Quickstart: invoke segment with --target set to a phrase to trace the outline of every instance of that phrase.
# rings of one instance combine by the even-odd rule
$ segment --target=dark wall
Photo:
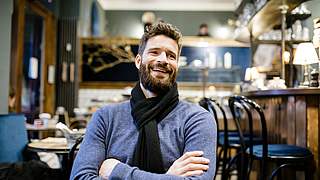
[[[1,0],[0,3],[0,18],[1,26],[0,37],[1,41],[0,46],[0,85],[1,89],[0,96],[0,114],[4,114],[8,112],[8,104],[9,86],[10,64],[10,59],[11,37],[11,15],[13,11],[13,1],[11,0]]]
[[[234,17],[232,12],[208,12],[186,11],[155,11],[156,18],[159,18],[176,26],[182,31],[183,35],[188,36],[196,35],[198,31],[198,28],[201,23],[207,23],[209,26],[209,30],[213,36],[215,28],[222,25],[226,25],[228,18]],[[143,26],[141,20],[144,11],[109,11],[111,10],[105,12],[107,21],[106,30],[110,36],[114,36],[118,35],[132,37],[140,38],[139,33],[143,33]]]
[[[314,0],[306,2],[308,9],[312,12],[312,16],[306,20],[306,24],[309,29],[310,37],[312,40],[313,34],[313,29],[314,31],[313,24],[313,19],[318,18],[320,17],[320,0]]]
[[[59,4],[59,8],[58,11],[59,17],[79,17],[79,11],[80,1],[78,0],[60,0],[58,4]]]

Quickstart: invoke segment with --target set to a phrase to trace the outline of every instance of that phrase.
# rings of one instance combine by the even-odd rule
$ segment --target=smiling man
[[[87,129],[85,137],[75,161],[71,175],[71,179],[117,179],[138,180],[195,179],[212,180],[216,170],[216,125],[212,115],[197,105],[179,100],[176,79],[178,68],[178,62],[181,50],[181,33],[172,25],[165,23],[159,23],[150,27],[141,40],[138,54],[135,59],[136,66],[139,70],[140,80],[132,90],[130,101],[109,105],[102,108],[95,113]]]

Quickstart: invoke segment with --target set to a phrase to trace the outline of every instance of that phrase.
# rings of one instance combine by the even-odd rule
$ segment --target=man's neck
[[[140,86],[146,98],[150,98],[158,96],[157,95],[157,94],[154,93],[144,88],[145,87],[141,84],[143,83],[140,83]]]

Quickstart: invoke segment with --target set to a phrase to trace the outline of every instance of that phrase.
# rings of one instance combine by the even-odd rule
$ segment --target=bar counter
[[[313,152],[316,165],[316,176],[320,178],[320,160],[319,151],[320,139],[319,135],[320,115],[320,88],[290,88],[286,89],[266,90],[247,92],[241,94],[257,102],[263,109],[266,117],[268,132],[269,143],[284,143],[307,147]]]

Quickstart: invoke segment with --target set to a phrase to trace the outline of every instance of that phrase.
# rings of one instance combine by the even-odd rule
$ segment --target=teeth
[[[159,69],[153,69],[154,71],[158,71],[166,73],[167,71]]]

